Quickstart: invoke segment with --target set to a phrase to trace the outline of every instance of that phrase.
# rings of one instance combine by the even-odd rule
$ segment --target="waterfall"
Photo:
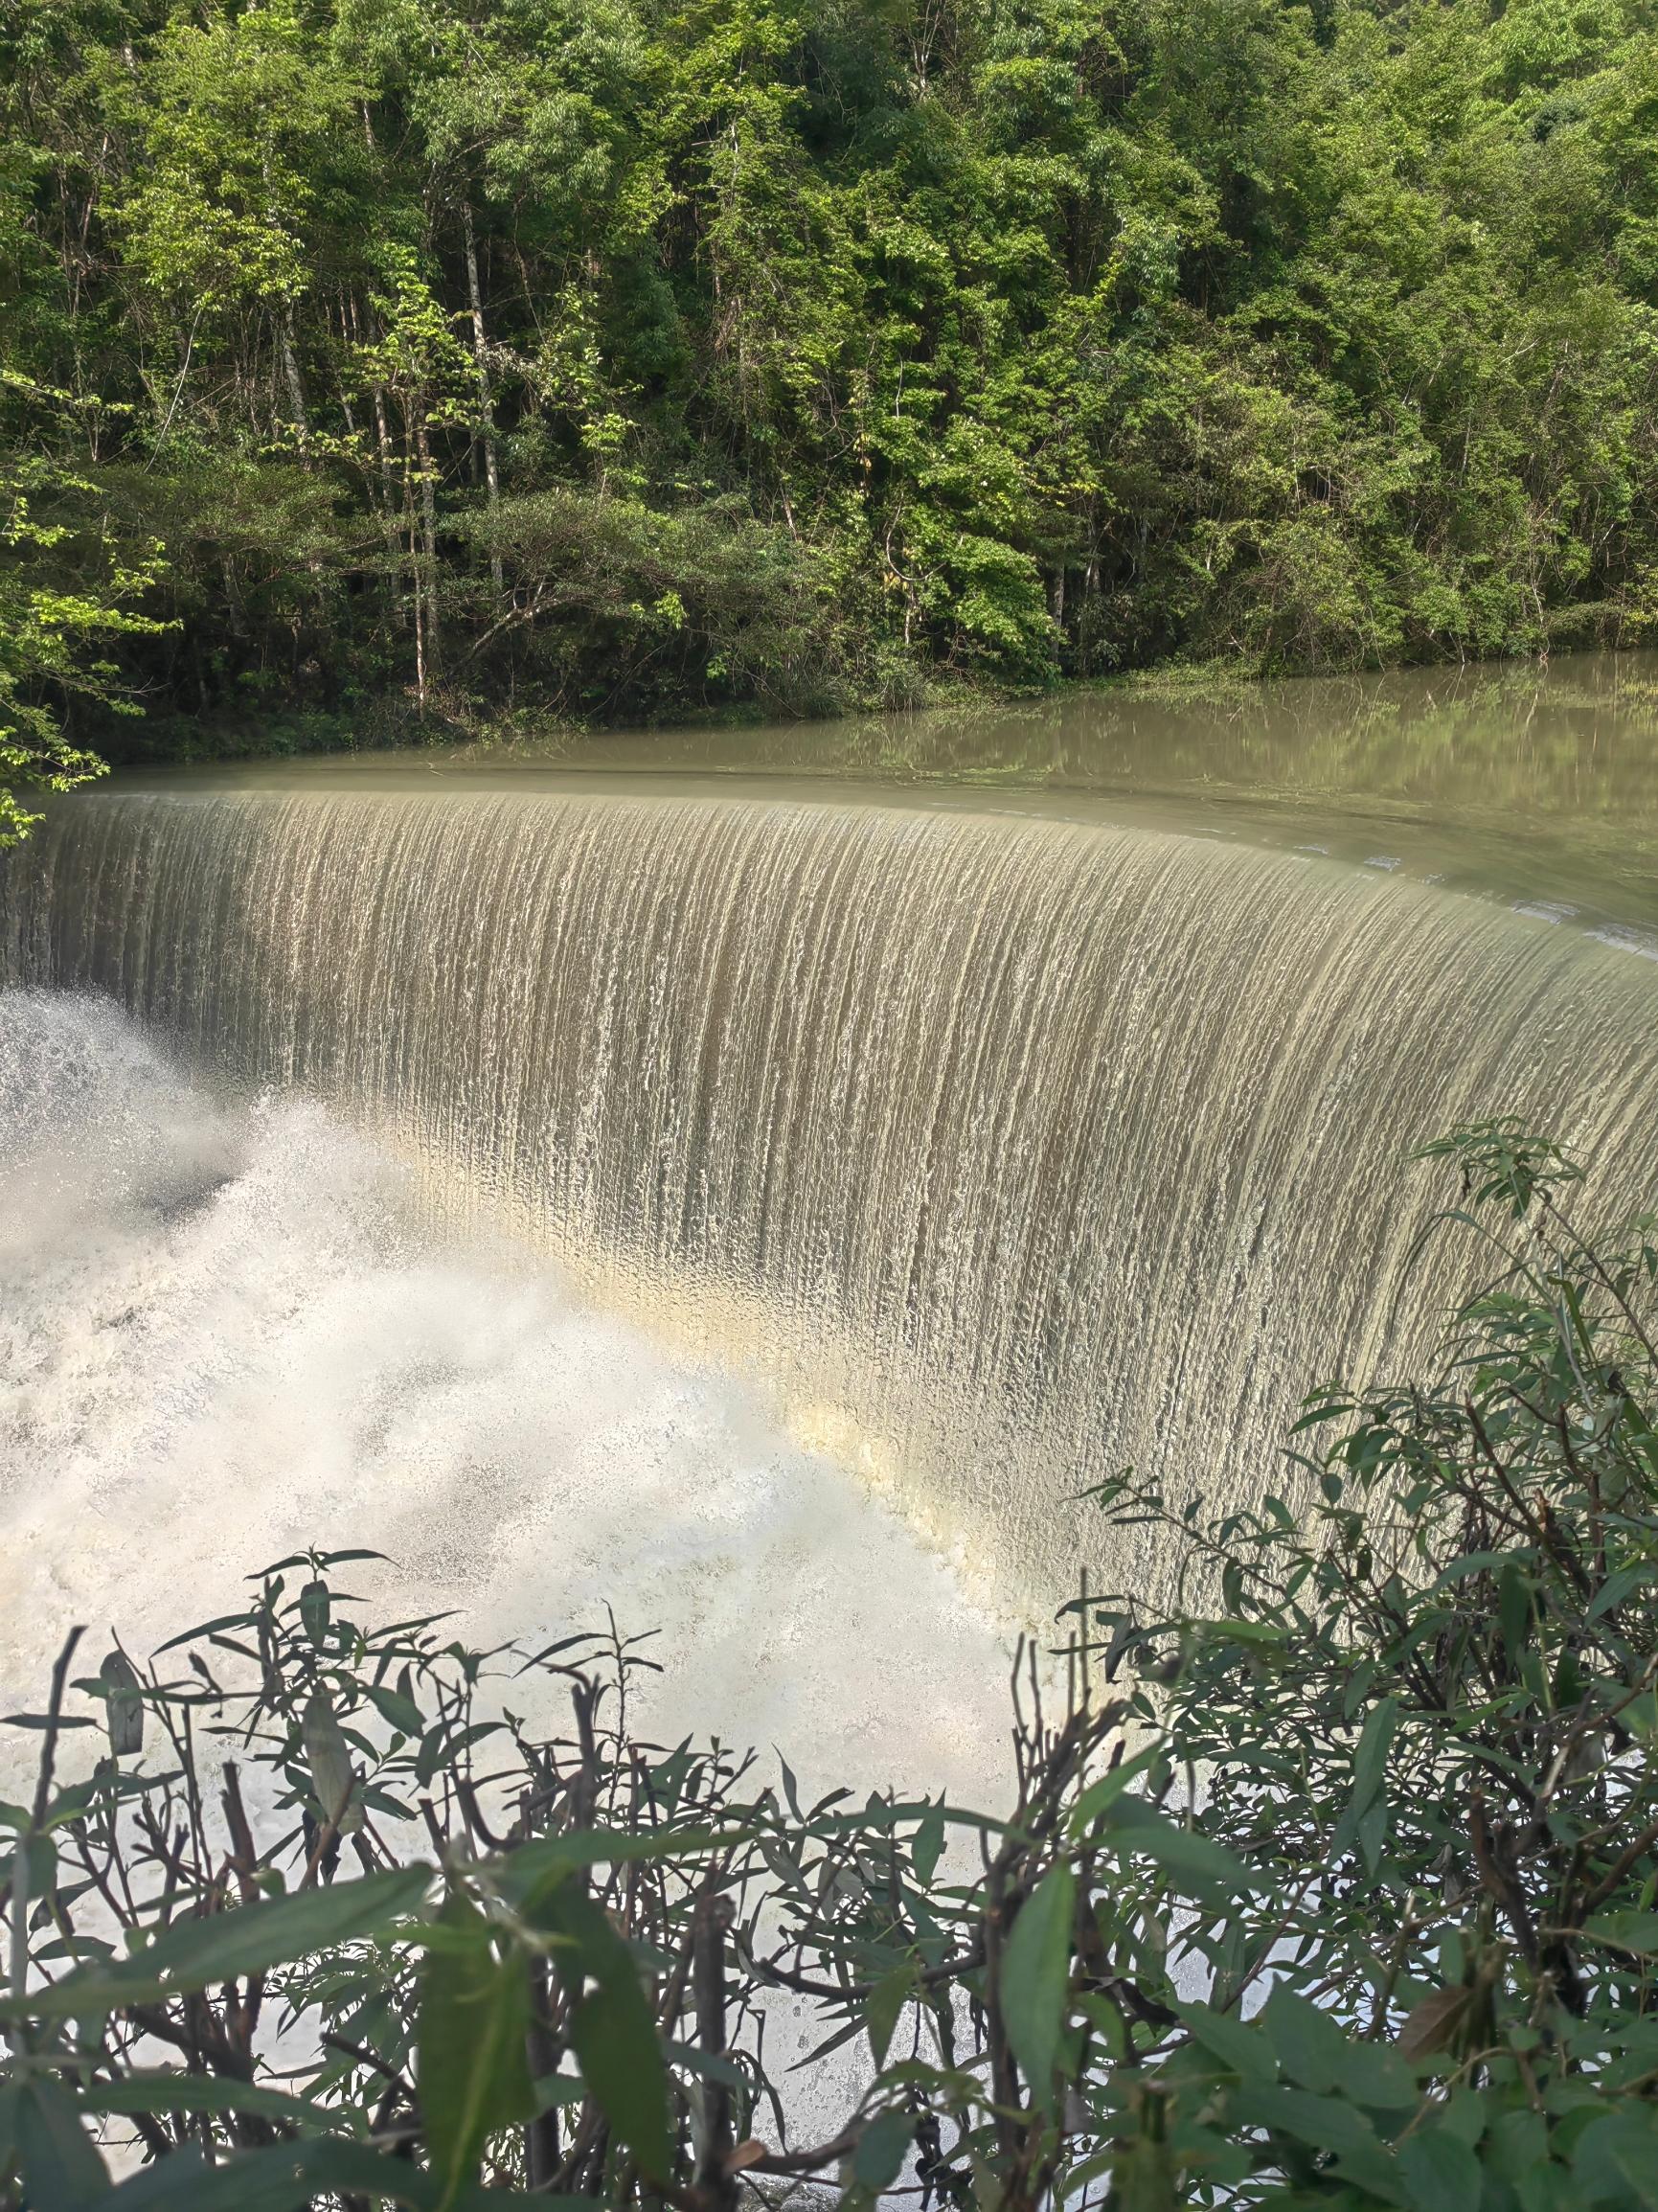
[[[504,1220],[552,1250],[591,1296],[767,1383],[802,1439],[833,1448],[1002,1604],[1044,1616],[1090,1563],[1097,1587],[1149,1586],[1159,1561],[1108,1545],[1079,1491],[1124,1464],[1232,1498],[1280,1487],[1286,1419],[1309,1385],[1423,1357],[1467,1257],[1441,1241],[1404,1283],[1406,1254],[1444,1185],[1404,1152],[1455,1120],[1515,1111],[1546,1125],[1590,1158],[1602,1209],[1629,1211],[1654,1189],[1658,1138],[1649,1106],[1658,968],[1534,916],[1348,865],[1147,830],[827,803],[454,791],[429,794],[95,794],[62,806],[7,866],[1,958],[11,981],[108,993],[233,1083],[313,1091],[419,1161],[435,1208]]]

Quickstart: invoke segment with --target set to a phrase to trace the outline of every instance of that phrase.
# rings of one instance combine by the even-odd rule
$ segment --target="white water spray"
[[[411,1218],[408,1170],[303,1097],[217,1101],[185,1080],[142,1031],[106,1001],[0,992],[0,1710],[40,1709],[54,1653],[71,1621],[89,1623],[98,1649],[111,1625],[137,1653],[242,1602],[244,1574],[305,1544],[375,1546],[396,1563],[349,1570],[377,1618],[456,1608],[455,1631],[473,1643],[530,1640],[602,1625],[607,1602],[625,1630],[660,1629],[641,1719],[666,1742],[692,1732],[784,1750],[807,1785],[901,1783],[993,1803],[1005,1793],[1006,1658],[989,1628],[901,1525],[836,1465],[787,1441],[741,1384],[674,1362],[625,1322],[582,1309],[547,1263],[504,1244],[438,1243]],[[10,1731],[0,1790],[12,1796],[34,1744]]]

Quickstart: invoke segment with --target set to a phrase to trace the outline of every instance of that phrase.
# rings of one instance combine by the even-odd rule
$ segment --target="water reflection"
[[[1034,813],[1166,828],[1290,849],[1483,895],[1652,951],[1658,927],[1658,651],[1327,679],[1221,686],[1166,681],[1068,693],[1055,697],[819,723],[531,737],[393,754],[357,754],[121,776],[118,787],[209,783],[242,788],[420,788],[554,784],[567,789],[719,789],[782,796],[794,785],[900,805]]]

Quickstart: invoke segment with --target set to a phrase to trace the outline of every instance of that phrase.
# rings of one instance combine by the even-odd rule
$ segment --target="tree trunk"
[[[303,454],[308,440],[308,417],[296,352],[293,310],[290,303],[284,308],[279,325],[278,337],[292,412],[292,421],[298,432]]]
[[[473,218],[468,199],[462,200],[466,257],[480,401],[480,416],[485,457],[488,504],[492,524],[498,515],[499,498],[497,446]],[[503,567],[498,542],[491,547],[491,575],[497,596],[503,588]]]
[[[381,496],[375,502],[381,515],[387,550],[386,602],[397,628],[406,627],[401,581],[402,564],[401,544],[397,522],[396,474],[383,385],[377,381],[371,386],[375,424]],[[354,291],[347,295],[352,342],[360,346],[363,341]]]
[[[693,1990],[698,2042],[704,2054],[720,2059],[727,2057],[725,1940],[734,1919],[734,1906],[728,1898],[706,1892],[694,1908],[693,1934]],[[727,2169],[734,2147],[730,2090],[710,2075],[701,2081],[704,2121],[703,2138],[696,2173],[696,2187],[705,2202],[719,2212],[733,2212],[739,2195],[736,2181]]]
[[[415,474],[413,403],[405,408],[405,432],[403,465],[403,510],[408,537],[419,705],[422,719],[425,712],[427,676],[425,629]]]
[[[423,555],[425,616],[423,649],[420,654],[420,705],[424,714],[428,670],[435,673],[438,661],[438,630],[436,586],[435,477],[427,422],[423,406],[417,400],[412,407],[416,446],[419,462]]]

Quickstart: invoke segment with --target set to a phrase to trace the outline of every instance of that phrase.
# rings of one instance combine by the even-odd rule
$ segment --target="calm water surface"
[[[1010,705],[734,729],[661,731],[122,773],[113,787],[280,789],[517,787],[877,799],[889,805],[1038,814],[1159,828],[1304,852],[1503,901],[1647,951],[1658,929],[1658,652],[1647,651],[1328,680],[1307,679],[1213,693],[1106,689]]]

